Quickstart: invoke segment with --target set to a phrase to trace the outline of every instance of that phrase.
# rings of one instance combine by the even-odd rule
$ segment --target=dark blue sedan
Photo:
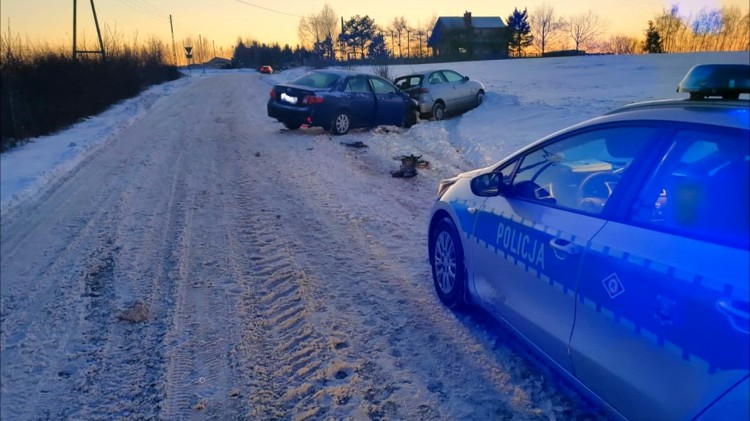
[[[268,115],[284,124],[289,130],[295,130],[303,125],[321,127],[336,135],[342,135],[356,127],[371,127],[381,125],[394,125],[408,128],[416,122],[417,104],[406,93],[402,92],[387,80],[375,75],[341,70],[317,70],[308,73],[286,84],[275,85],[271,90],[267,107]]]

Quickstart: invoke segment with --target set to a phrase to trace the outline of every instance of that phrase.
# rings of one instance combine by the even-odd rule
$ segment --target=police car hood
[[[459,178],[472,178],[477,176],[481,174],[488,173],[492,171],[492,167],[485,167],[483,168],[477,169],[458,174],[456,177]]]

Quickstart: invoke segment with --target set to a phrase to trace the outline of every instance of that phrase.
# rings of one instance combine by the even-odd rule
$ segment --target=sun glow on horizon
[[[346,20],[355,15],[369,15],[380,27],[387,27],[397,17],[405,17],[410,26],[429,26],[438,16],[462,16],[467,10],[474,16],[499,16],[505,21],[514,8],[527,9],[530,14],[541,5],[552,5],[557,17],[563,18],[591,11],[605,22],[604,29],[607,35],[621,34],[642,39],[648,21],[677,3],[681,16],[695,16],[702,10],[719,9],[723,6],[739,7],[743,15],[749,13],[746,0],[634,0],[628,3],[617,0],[585,1],[577,0],[530,0],[526,3],[484,0],[473,1],[470,5],[458,6],[447,0],[435,0],[428,6],[394,0],[382,0],[375,2],[336,0],[313,2],[306,0],[289,0],[282,3],[265,0],[216,0],[209,2],[194,0],[95,0],[97,17],[104,36],[126,44],[141,43],[155,37],[171,47],[172,43],[170,20],[171,15],[175,44],[179,47],[187,40],[202,39],[211,55],[229,57],[238,40],[253,40],[263,43],[296,46],[300,44],[297,33],[297,27],[301,17],[318,13],[327,2],[340,18]],[[57,46],[68,48],[72,44],[73,2],[45,0],[4,0],[0,5],[0,32],[5,43]],[[80,49],[98,43],[90,2],[78,1],[77,34]]]

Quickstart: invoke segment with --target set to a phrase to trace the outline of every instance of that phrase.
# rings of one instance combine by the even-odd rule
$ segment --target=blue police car
[[[689,99],[632,104],[543,138],[490,167],[473,171],[440,182],[429,225],[429,256],[437,295],[448,308],[479,306],[504,323],[587,396],[600,403],[615,418],[666,420],[750,418],[748,369],[749,357],[750,205],[750,103],[739,95],[750,92],[750,65],[699,65],[690,70],[677,89],[690,94]]]

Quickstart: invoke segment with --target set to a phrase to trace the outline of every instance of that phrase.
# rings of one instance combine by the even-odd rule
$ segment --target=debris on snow
[[[403,155],[398,157],[394,157],[395,160],[400,160],[402,164],[400,169],[396,171],[391,172],[392,177],[409,178],[413,177],[417,175],[417,168],[423,169],[429,167],[429,162],[420,159],[422,155],[418,156],[412,155]]]
[[[349,142],[351,143],[344,142],[340,142],[340,144],[351,147],[356,148],[367,148],[368,146],[361,141],[357,141],[355,142]]]
[[[134,323],[139,323],[144,321],[148,319],[150,313],[149,309],[146,305],[142,300],[138,299],[128,308],[120,313],[117,317],[121,320],[128,321]]]

